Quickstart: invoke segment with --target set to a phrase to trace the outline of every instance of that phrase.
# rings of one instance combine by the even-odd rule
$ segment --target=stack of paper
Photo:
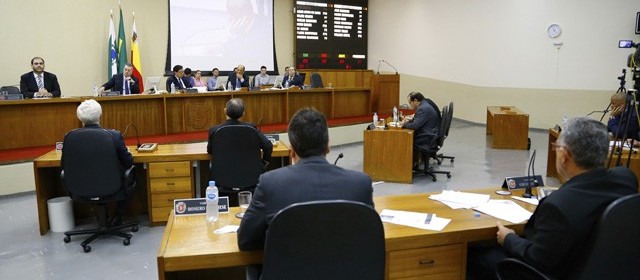
[[[452,220],[438,217],[434,214],[414,212],[403,211],[384,209],[383,210],[380,215],[382,221],[400,225],[408,226],[417,228],[431,230],[440,231]]]
[[[474,210],[490,215],[494,217],[508,221],[514,223],[519,223],[523,222],[527,220],[531,217],[532,213],[528,211],[516,203],[510,200],[488,200],[490,201],[480,206],[474,208]]]
[[[482,205],[488,202],[490,198],[490,195],[477,194],[473,193],[461,192],[448,190],[444,190],[441,194],[432,195],[428,197],[433,200],[439,201],[452,208],[453,209],[459,209],[463,208],[468,209]]]

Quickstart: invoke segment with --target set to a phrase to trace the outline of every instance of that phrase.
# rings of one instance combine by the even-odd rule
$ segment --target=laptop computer
[[[282,81],[283,83],[284,76],[276,76],[274,81],[273,86],[276,88],[281,88],[282,86]]]
[[[214,91],[222,91],[226,90],[226,86],[228,81],[228,76],[218,76],[216,80],[216,85],[214,89]]]

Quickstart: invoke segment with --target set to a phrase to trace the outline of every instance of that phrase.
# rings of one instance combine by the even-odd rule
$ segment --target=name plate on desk
[[[195,215],[202,214],[206,214],[206,198],[195,198],[193,199],[178,199],[174,200],[174,215],[177,216]],[[225,213],[229,212],[229,204],[228,197],[219,197],[218,203],[218,207],[219,213]]]
[[[507,188],[511,190],[516,189],[524,189],[528,186],[534,187],[539,186],[544,186],[543,181],[541,175],[536,175],[538,176],[530,176],[510,177],[506,177],[504,181],[503,182],[502,187],[503,189],[507,189]],[[537,180],[537,185],[536,185],[532,182],[534,179]]]

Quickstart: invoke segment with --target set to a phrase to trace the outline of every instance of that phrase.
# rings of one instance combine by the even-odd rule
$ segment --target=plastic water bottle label
[[[207,199],[211,200],[215,200],[217,197],[216,193],[214,192],[209,192],[211,193],[207,193]]]

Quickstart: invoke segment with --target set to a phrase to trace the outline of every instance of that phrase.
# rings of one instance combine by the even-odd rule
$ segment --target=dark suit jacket
[[[104,130],[110,133],[114,141],[117,148],[118,155],[121,165],[124,170],[129,169],[133,164],[133,159],[132,155],[126,147],[122,134],[118,131],[111,129],[106,129]],[[97,124],[90,124],[78,129],[103,129]],[[61,159],[61,165],[64,170],[64,153]]]
[[[207,150],[208,154],[213,156],[212,151],[213,136],[218,129],[224,126],[235,125],[241,125],[250,126],[256,128],[255,124],[242,122],[238,120],[231,119],[227,119],[224,123],[220,124],[221,125],[214,126],[209,129]],[[269,141],[263,133],[259,132],[259,134],[262,140],[262,144],[260,148],[262,151],[262,157],[263,161],[268,162],[271,160],[271,156],[273,148],[273,144]]]
[[[413,121],[405,123],[403,127],[414,130],[414,145],[424,150],[428,151],[434,147],[438,136],[438,132],[440,121],[438,115],[433,107],[429,105],[426,99],[423,99],[419,104],[414,116]]]
[[[101,86],[106,90],[118,91],[119,92],[124,93],[124,91],[123,86],[122,88],[124,75],[123,73],[119,74],[113,75],[111,79],[106,83]],[[140,93],[139,82],[136,76],[131,76],[134,82],[132,85],[130,83],[130,90],[132,94],[136,94]]]
[[[588,246],[588,237],[596,227],[598,221],[605,208],[615,199],[638,192],[635,174],[623,167],[608,169],[598,168],[576,176],[567,181],[561,188],[542,200],[525,226],[525,237],[521,237],[515,234],[508,234],[504,241],[504,247],[509,255],[517,258],[537,268],[552,278],[564,278],[571,270],[584,265],[584,248]]]
[[[295,86],[302,87],[304,82],[302,76],[298,75],[294,75],[291,79],[288,74],[283,79],[282,84],[283,88],[288,80],[289,84],[289,86]]]
[[[238,245],[241,250],[263,250],[266,232],[274,217],[280,210],[294,203],[318,200],[327,200],[342,199],[361,202],[373,207],[371,179],[364,173],[345,169],[331,164],[322,156],[314,156],[302,159],[296,164],[270,171],[261,175],[250,205],[241,222],[238,232]]]
[[[236,88],[236,81],[237,79],[236,74],[232,73],[233,74],[229,75],[228,81],[231,83],[231,87],[230,90],[232,90]],[[243,76],[243,80],[240,85],[242,87],[249,87],[249,78],[245,73]]]
[[[34,76],[33,72],[29,72],[22,75],[20,79],[20,90],[25,98],[33,98],[35,93],[39,90],[36,79]],[[55,97],[60,97],[61,93],[60,87],[57,78],[54,74],[44,71],[43,74],[44,84],[44,88],[48,91]]]
[[[178,90],[184,89],[188,87],[188,86],[187,82],[183,79],[182,80],[184,84],[184,88],[182,85],[179,81],[177,77],[175,75],[173,76],[169,76],[166,81],[166,90],[169,91],[171,90],[170,84],[171,86],[172,82],[175,86],[175,89]]]
[[[626,129],[626,138],[640,139],[638,133],[640,129],[635,109],[630,110],[626,109],[623,113],[615,117],[610,118],[607,125],[608,131],[617,139],[622,139],[625,135],[625,127]],[[628,127],[626,124],[629,117],[629,114],[631,114],[630,121]]]

